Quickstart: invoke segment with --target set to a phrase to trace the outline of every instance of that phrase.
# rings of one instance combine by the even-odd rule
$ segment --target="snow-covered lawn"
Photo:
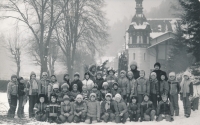
[[[183,105],[181,101],[179,101],[180,111],[180,116],[174,117],[174,121],[172,122],[168,122],[164,121],[160,122],[152,121],[154,122],[126,122],[127,125],[134,125],[132,124],[137,125],[170,125],[168,124],[173,125],[200,125],[200,110],[194,111],[193,110],[190,118],[185,118],[184,116]],[[6,93],[0,93],[0,115],[2,115],[2,111],[7,111],[9,106],[8,105],[7,101],[7,97]],[[50,123],[42,122],[35,122],[33,123],[26,123],[28,124],[41,125],[48,124]],[[102,122],[100,123],[96,123],[96,125],[106,124],[111,125],[115,125],[115,123],[106,123]],[[25,113],[28,114],[28,102],[25,106]],[[87,125],[84,123],[78,123],[81,125]],[[54,123],[52,124],[50,125],[57,125]],[[73,125],[75,125],[75,123],[70,123]],[[5,124],[9,124],[7,123],[2,123]],[[0,120],[0,124],[2,124],[1,122]],[[67,124],[69,123],[64,123]]]

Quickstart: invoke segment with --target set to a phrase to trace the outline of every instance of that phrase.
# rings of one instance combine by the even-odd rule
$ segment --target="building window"
[[[137,43],[140,43],[140,38],[141,37],[137,36]]]
[[[149,44],[149,37],[147,35],[147,44]]]
[[[132,36],[130,36],[129,40],[129,44],[132,44]]]
[[[141,36],[141,42],[143,45],[143,36]]]
[[[135,53],[133,53],[133,60],[135,60]]]
[[[144,53],[144,62],[146,59],[146,53]]]

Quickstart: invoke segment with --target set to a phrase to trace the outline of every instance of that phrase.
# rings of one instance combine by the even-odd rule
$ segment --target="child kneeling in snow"
[[[73,110],[73,106],[71,102],[70,104],[70,97],[69,99],[68,95],[65,95],[63,98],[63,102],[61,102],[61,115],[58,117],[61,119],[62,123],[66,122],[66,121],[70,123],[72,122],[74,117],[73,113],[74,111]]]
[[[168,99],[167,95],[163,94],[162,97],[162,99],[159,103],[157,109],[157,121],[163,121],[161,120],[166,119],[166,121],[170,121],[170,122],[174,120],[173,118],[174,112],[173,107],[171,103]]]
[[[142,103],[141,104],[141,122],[144,121],[154,121],[155,114],[156,112],[154,109],[153,104],[150,100],[149,102],[149,97],[146,93],[144,96],[144,99]]]
[[[99,101],[94,100],[96,99],[96,95],[95,93],[91,93],[88,101],[87,102],[87,110],[88,108],[87,113],[87,117],[85,122],[89,124],[94,123],[100,122],[100,105]]]
[[[46,121],[47,117],[46,113],[47,103],[46,104],[47,100],[45,94],[40,94],[39,96],[38,103],[35,104],[34,109],[36,115],[35,116],[36,120],[39,121]]]
[[[57,101],[57,98],[56,93],[55,95],[54,93],[50,95],[50,103],[47,107],[47,112],[48,122],[53,123],[53,122],[60,123],[61,123],[61,120],[59,119],[60,113],[60,106]]]
[[[115,118],[115,122],[117,123],[121,123],[119,122],[124,123],[125,123],[128,117],[128,112],[126,104],[123,100],[120,94],[116,94],[115,97],[115,101],[116,101],[115,105],[115,109],[116,113],[114,114],[116,114]]]
[[[114,118],[115,118],[115,114],[113,113],[115,113],[114,104],[115,103],[112,99],[112,94],[111,93],[107,93],[105,97],[105,99],[101,104],[101,117],[104,121],[105,122],[110,122],[108,121],[113,122]]]
[[[131,101],[128,107],[128,110],[130,121],[136,121],[137,122],[140,116],[140,105],[141,104],[137,103],[137,98],[134,96],[132,96],[130,101]]]
[[[85,122],[87,110],[87,106],[84,100],[83,101],[83,96],[80,94],[78,94],[73,105],[74,111],[74,122],[77,123],[81,122]]]

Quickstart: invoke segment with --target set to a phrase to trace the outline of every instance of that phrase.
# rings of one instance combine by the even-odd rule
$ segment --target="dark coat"
[[[148,102],[143,101],[141,104],[141,117],[143,118],[144,117],[144,113],[149,114],[150,114],[150,112],[154,109],[153,104],[151,101],[146,101]]]
[[[73,85],[76,84],[77,84],[78,88],[78,90],[81,94],[82,90],[82,85],[83,87],[82,81],[78,80],[74,81],[76,80],[72,81],[69,87],[69,90],[72,91],[73,89]]]
[[[18,86],[18,95],[20,96],[24,96],[25,94],[25,90],[24,92],[25,86],[25,84],[23,83],[19,83]]]
[[[98,88],[98,90],[101,90],[102,88],[103,81],[104,83],[105,81],[103,78],[97,79],[97,77],[94,83],[97,84]]]
[[[132,68],[131,70],[133,74],[135,79],[138,79],[140,77],[140,73],[137,69],[137,66],[134,70]]]
[[[173,116],[174,113],[173,106],[169,101],[166,102],[160,101],[157,108],[157,116],[159,116],[161,114]]]
[[[161,75],[164,75],[165,77],[166,82],[168,79],[166,72],[159,69],[160,70],[154,70],[151,72],[155,72],[157,76],[157,80],[160,81],[161,81]]]
[[[115,113],[115,101],[111,100],[110,103],[110,109],[107,109],[106,111],[105,106],[107,102],[105,101],[104,100],[101,104],[101,115],[103,115],[105,113]]]

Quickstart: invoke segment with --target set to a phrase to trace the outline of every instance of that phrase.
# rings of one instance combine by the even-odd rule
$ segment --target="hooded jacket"
[[[76,113],[83,112],[81,113],[86,113],[87,111],[87,103],[86,105],[85,101],[81,101],[79,104],[76,100],[73,105],[74,111],[74,115]]]
[[[117,87],[119,88],[115,89],[113,88],[111,91],[112,96],[114,97],[117,93],[121,95],[122,95],[122,91],[121,88]]]
[[[150,85],[150,93],[153,94],[159,94],[159,89],[158,84],[159,84],[157,79],[151,79],[151,77],[149,81]]]
[[[8,99],[11,99],[11,95],[17,95],[18,93],[18,83],[16,82],[10,81],[7,86],[7,95]]]
[[[122,93],[120,94],[125,95],[130,94],[130,87],[129,80],[125,77],[127,76],[123,77],[124,78],[120,77],[118,80],[119,88],[123,89],[122,90]]]

